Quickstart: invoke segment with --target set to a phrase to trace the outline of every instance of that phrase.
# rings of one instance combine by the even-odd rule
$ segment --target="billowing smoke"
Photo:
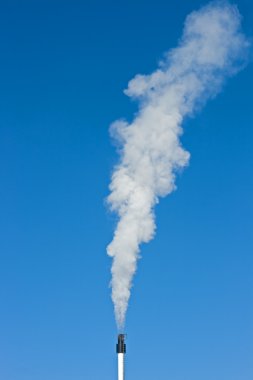
[[[149,75],[138,75],[130,81],[125,94],[139,101],[139,110],[133,121],[129,123],[123,120],[116,121],[111,127],[111,133],[118,141],[120,148],[120,161],[113,172],[108,200],[111,209],[118,214],[119,218],[114,237],[107,250],[109,256],[113,257],[112,272],[112,296],[118,328],[123,328],[129,299],[133,276],[135,272],[141,243],[150,241],[154,237],[155,229],[154,205],[159,202],[159,197],[163,197],[175,190],[175,176],[177,171],[188,164],[190,155],[181,145],[179,140],[182,133],[182,123],[185,117],[191,115],[209,98],[214,96],[220,91],[225,78],[238,72],[244,65],[249,44],[241,31],[241,17],[236,7],[226,2],[212,3],[190,14],[186,19],[182,36],[177,48],[170,50],[160,64],[158,69]]]

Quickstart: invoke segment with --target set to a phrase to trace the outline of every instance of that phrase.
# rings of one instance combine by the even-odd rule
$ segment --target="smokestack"
[[[118,357],[118,380],[124,380],[124,356],[126,352],[125,335],[123,334],[119,334],[118,337],[118,342],[116,345],[116,350]]]

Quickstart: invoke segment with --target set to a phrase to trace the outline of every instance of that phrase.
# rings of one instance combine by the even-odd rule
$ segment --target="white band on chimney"
[[[124,353],[118,353],[118,380],[124,380]]]

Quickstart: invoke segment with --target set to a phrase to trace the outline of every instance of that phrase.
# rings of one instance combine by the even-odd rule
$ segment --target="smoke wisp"
[[[189,162],[190,154],[181,146],[180,139],[182,132],[182,123],[185,117],[191,115],[209,98],[214,96],[220,91],[225,79],[235,74],[243,67],[249,43],[241,31],[241,17],[236,7],[228,3],[211,3],[206,6],[190,14],[186,19],[181,39],[177,47],[168,52],[156,71],[149,75],[138,75],[129,82],[125,94],[139,101],[139,110],[133,121],[129,123],[123,120],[116,121],[111,127],[111,133],[117,140],[120,146],[120,160],[113,173],[110,185],[110,194],[108,198],[108,202],[112,211],[116,212],[119,218],[113,238],[107,249],[108,255],[113,258],[112,269],[112,296],[118,328],[123,328],[129,299],[133,276],[135,272],[141,243],[150,241],[155,235],[155,224],[154,207],[158,202],[160,197],[164,197],[175,190],[175,177],[177,170],[186,166]]]

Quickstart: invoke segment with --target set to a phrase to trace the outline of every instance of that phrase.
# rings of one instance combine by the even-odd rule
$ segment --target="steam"
[[[141,243],[150,241],[154,236],[156,228],[155,224],[154,207],[158,202],[160,197],[164,197],[175,190],[175,173],[189,163],[190,154],[182,147],[179,139],[182,133],[182,123],[185,117],[191,115],[209,98],[213,97],[220,91],[225,78],[234,75],[243,67],[249,45],[245,37],[241,32],[241,17],[236,7],[226,2],[221,3],[211,3],[197,11],[190,14],[186,19],[182,37],[177,48],[170,50],[165,56],[158,69],[149,75],[138,75],[130,81],[125,94],[139,101],[139,111],[131,123],[121,120],[115,122],[111,127],[111,133],[118,141],[120,148],[120,162],[115,168],[111,181],[108,202],[112,211],[116,212],[119,218],[113,239],[107,249],[108,255],[113,257],[112,271],[112,296],[118,328],[123,328],[129,299],[133,276],[136,270]]]

